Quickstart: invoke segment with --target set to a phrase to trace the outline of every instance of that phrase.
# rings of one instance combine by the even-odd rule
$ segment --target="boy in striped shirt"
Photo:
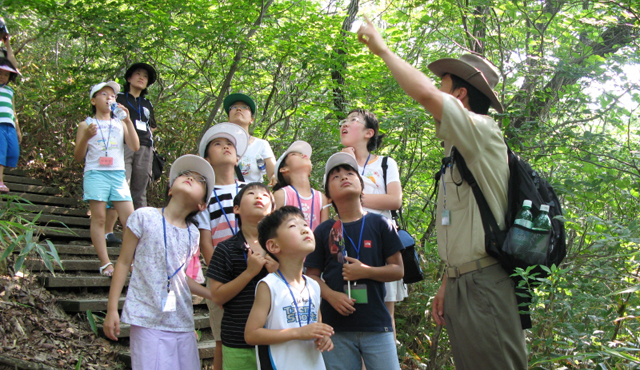
[[[238,228],[233,210],[233,201],[240,190],[245,186],[245,182],[240,182],[235,179],[235,167],[247,148],[249,137],[246,131],[236,124],[228,123],[219,123],[207,130],[199,145],[199,154],[207,160],[213,168],[216,175],[215,187],[206,209],[198,214],[196,218],[200,232],[200,250],[208,266],[216,245],[221,242],[233,236],[237,233]],[[209,321],[216,344],[216,348],[214,356],[214,370],[222,370],[222,357],[221,324],[223,313],[222,307],[206,300],[209,310]]]

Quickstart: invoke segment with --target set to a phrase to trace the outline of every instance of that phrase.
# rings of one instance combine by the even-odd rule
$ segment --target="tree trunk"
[[[260,14],[247,34],[243,43],[241,43],[234,56],[232,64],[221,85],[215,103],[199,136],[198,141],[199,142],[203,135],[211,126],[221,106],[225,96],[231,85],[231,82],[238,68],[248,41],[250,40],[252,36],[256,33],[260,26],[268,9],[274,0],[268,0],[263,3]]]
[[[339,37],[335,47],[335,67],[331,73],[332,80],[334,81],[333,94],[333,100],[335,115],[339,118],[346,116],[346,100],[344,96],[343,89],[345,82],[343,74],[347,67],[347,64],[345,60],[346,54],[345,47],[344,49],[345,40],[351,28],[359,9],[359,0],[351,0],[347,10],[347,16],[343,22]]]

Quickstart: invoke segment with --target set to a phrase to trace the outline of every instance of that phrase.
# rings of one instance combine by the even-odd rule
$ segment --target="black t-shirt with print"
[[[398,252],[403,248],[396,230],[387,218],[373,213],[367,213],[364,218],[364,226],[360,248],[359,257],[354,245],[359,243],[363,219],[343,224],[346,237],[342,232],[341,224],[332,219],[325,221],[315,229],[316,249],[305,259],[305,267],[321,269],[323,279],[330,288],[336,291],[344,292],[345,281],[342,276],[342,269],[344,260],[342,251],[346,249],[347,255],[359,259],[362,263],[374,267],[380,267],[385,265],[388,258]],[[357,285],[365,284],[367,288],[368,304],[355,304],[356,311],[352,315],[344,316],[337,312],[326,300],[322,300],[321,309],[323,322],[330,325],[337,331],[389,332],[393,330],[390,316],[384,302],[385,290],[384,283],[375,280],[363,279],[356,281]]]

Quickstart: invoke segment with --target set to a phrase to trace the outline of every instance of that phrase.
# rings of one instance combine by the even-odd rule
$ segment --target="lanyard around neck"
[[[238,224],[236,219],[235,225],[235,229],[232,227],[230,221],[224,208],[217,194],[215,187],[214,188],[214,195],[219,206],[223,214],[228,225],[234,236],[237,234],[238,230]],[[236,189],[236,197],[238,194],[238,183],[239,182],[235,181]]]
[[[344,222],[342,222],[342,225],[343,235],[347,237],[353,246],[355,251],[356,251],[356,259],[360,260],[359,259],[360,254],[360,250],[362,243],[362,239],[365,222],[365,216],[367,215],[363,215],[362,220],[361,228],[360,232],[358,245],[355,244],[350,236],[346,233],[346,229],[344,227]],[[345,254],[346,252],[346,247],[345,249]]]
[[[105,148],[105,157],[108,157],[108,149],[110,138],[112,124],[112,120],[110,117],[109,122],[109,124],[107,141],[105,141],[103,132],[98,120],[96,116],[95,118],[97,127],[101,134]]]
[[[366,161],[362,170],[362,174],[360,175],[364,176],[365,170],[371,156],[371,153],[369,153]]]
[[[126,100],[129,106],[133,109],[137,111],[138,115],[140,121],[143,121],[141,113],[142,111],[141,106],[141,102],[142,98],[140,97],[139,96],[138,105],[138,109],[135,108],[130,102],[128,96],[129,96],[128,92],[125,93],[126,97]],[[138,99],[134,97],[134,101]]]
[[[314,204],[315,194],[313,189],[311,189],[312,196],[311,201],[311,211],[309,223],[309,228],[313,230],[314,207]],[[295,192],[297,196],[299,204],[299,209],[304,213],[301,202],[301,199],[299,194],[296,188],[292,185],[290,185],[291,187]]]
[[[284,277],[279,268],[277,271],[289,290],[292,299],[295,307],[299,326],[302,327],[300,311],[299,311],[296,298],[292,290],[290,285]],[[307,322],[306,326],[310,324],[311,315],[311,311],[312,301],[311,294],[306,277],[303,274],[302,278],[303,277],[308,294],[308,301]]]
[[[187,256],[184,263],[183,263],[171,274],[167,269],[169,268],[168,253],[167,243],[166,226],[166,220],[164,216],[164,207],[162,208],[163,230],[164,237],[165,257],[166,264],[165,269],[167,272],[167,292],[171,291],[170,290],[170,286],[171,278],[177,274],[187,262],[189,258],[191,250],[191,234],[189,225],[187,223],[187,228],[189,236],[189,243],[187,247],[188,251]]]

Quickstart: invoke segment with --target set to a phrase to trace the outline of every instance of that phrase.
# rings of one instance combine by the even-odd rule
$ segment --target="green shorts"
[[[257,365],[255,348],[235,348],[229,347],[222,345],[223,361],[223,370],[244,370],[257,369]]]

